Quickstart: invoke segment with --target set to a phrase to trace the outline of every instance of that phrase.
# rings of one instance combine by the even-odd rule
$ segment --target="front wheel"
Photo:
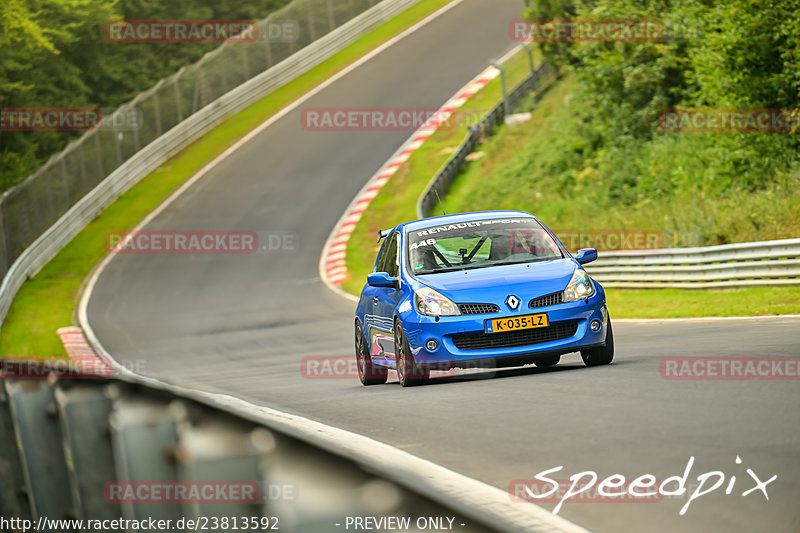
[[[412,386],[421,384],[425,382],[429,379],[430,373],[429,369],[423,369],[417,366],[415,362],[402,326],[399,321],[395,323],[394,333],[395,349],[396,367],[399,381],[402,387]]]
[[[605,346],[595,348],[581,351],[582,359],[586,366],[597,366],[611,363],[614,356],[614,343],[613,332],[610,319],[608,320],[608,329]]]
[[[384,384],[387,380],[387,369],[374,365],[372,361],[363,331],[359,323],[355,325],[355,348],[359,378],[362,384],[366,386],[369,385]]]

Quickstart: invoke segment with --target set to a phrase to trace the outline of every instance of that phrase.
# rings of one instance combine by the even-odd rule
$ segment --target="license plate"
[[[535,328],[548,326],[548,319],[546,313],[540,314],[526,315],[515,317],[509,317],[487,320],[485,323],[486,329],[486,333],[495,333]]]

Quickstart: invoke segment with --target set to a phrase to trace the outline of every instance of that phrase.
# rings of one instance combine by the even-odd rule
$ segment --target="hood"
[[[513,294],[525,302],[532,298],[564,290],[577,267],[576,263],[569,258],[549,261],[481,268],[416,276],[417,281],[436,290],[457,303],[494,303],[502,306],[509,295]]]

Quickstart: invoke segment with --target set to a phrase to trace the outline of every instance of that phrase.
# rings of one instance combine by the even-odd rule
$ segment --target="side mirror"
[[[371,273],[367,276],[367,285],[374,287],[392,287],[396,289],[399,288],[399,279],[391,277],[388,273],[384,272],[377,272]]]
[[[575,256],[575,258],[579,264],[586,264],[596,260],[598,256],[597,250],[594,248],[589,248],[585,249],[580,249]]]

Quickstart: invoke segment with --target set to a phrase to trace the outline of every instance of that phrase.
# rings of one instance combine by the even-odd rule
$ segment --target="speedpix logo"
[[[631,501],[631,498],[652,499],[659,496],[681,497],[688,493],[687,485],[696,458],[691,455],[682,475],[671,476],[659,483],[653,474],[644,474],[628,482],[624,475],[614,474],[599,481],[595,471],[584,471],[569,476],[569,487],[564,491],[564,482],[547,477],[564,469],[560,466],[539,472],[529,484],[523,484],[522,491],[518,490],[518,481],[513,482],[509,489],[509,495],[513,501],[552,501],[553,496],[560,495],[558,502],[551,513],[558,514],[565,502],[579,497],[596,486],[597,497],[603,499],[618,498],[622,501]],[[761,494],[766,502],[770,498],[766,487],[779,476],[775,475],[765,479],[749,467],[745,469],[746,476],[740,475],[748,485],[744,490],[736,475],[731,475],[728,479],[723,471],[711,471],[697,475],[694,488],[679,513],[681,516],[685,514],[693,502],[724,487],[724,494],[744,497]],[[736,456],[735,465],[742,465],[742,457]]]

